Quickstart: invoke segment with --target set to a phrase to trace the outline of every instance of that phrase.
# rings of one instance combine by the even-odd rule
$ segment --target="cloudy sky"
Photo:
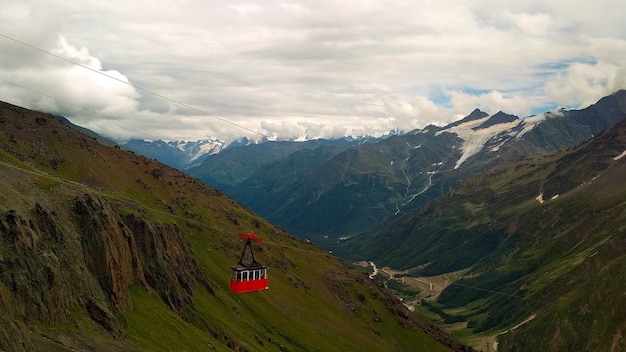
[[[280,138],[381,134],[395,128],[406,131],[432,124],[443,125],[467,115],[476,107],[493,114],[500,110],[522,117],[560,107],[580,108],[626,86],[626,6],[622,0],[513,1],[503,0],[374,0],[313,1],[115,0],[3,0],[0,4],[0,99],[17,105],[67,116],[70,120],[109,137],[157,139],[201,139],[214,136],[227,141],[240,136]]]

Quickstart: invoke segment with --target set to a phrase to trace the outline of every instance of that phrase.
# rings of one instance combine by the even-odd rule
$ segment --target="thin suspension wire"
[[[99,112],[73,103],[68,101],[45,93],[25,86],[21,84],[4,79],[0,77],[0,81],[16,86],[34,93],[36,93],[62,103],[82,110],[100,116],[123,123],[124,125],[129,123],[119,118],[118,118],[105,114]],[[158,135],[164,138],[168,138],[167,137],[155,131],[139,127],[139,129]]]
[[[165,100],[179,105],[196,112],[219,120],[240,128],[247,131],[261,136],[269,139],[269,137],[263,133],[243,126],[218,115],[210,113],[187,104],[168,97],[148,89],[110,75],[59,55],[55,54],[40,48],[33,45],[11,37],[7,35],[0,33],[0,36],[30,48],[62,60],[85,69],[116,81],[130,86]],[[3,79],[0,80],[16,85],[28,90],[65,103],[109,118],[110,117],[91,110],[49,95]],[[154,133],[154,131],[143,129],[145,130]],[[121,122],[123,121],[116,119],[114,119]],[[231,159],[227,160],[236,161]]]
[[[179,105],[191,110],[237,127],[249,132],[256,134],[268,139],[270,138],[263,133],[243,126],[218,115],[210,113],[205,111],[155,92],[151,90],[107,74],[103,72],[64,57],[53,53],[33,45],[1,33],[0,32],[0,37],[2,37],[30,48],[90,71],[96,73],[105,77],[130,86],[165,100]],[[3,79],[5,82],[16,85],[28,90],[71,105],[79,107],[78,105],[65,101],[23,86]],[[98,113],[89,109],[80,107],[86,111]],[[346,167],[354,170],[359,171],[348,165]],[[145,129],[144,130],[157,134],[159,134],[152,131]],[[238,161],[226,158],[227,159],[239,163]],[[108,117],[108,116],[100,114],[100,115]],[[331,158],[329,161],[333,161]],[[122,120],[114,119],[120,121]]]
[[[0,37],[7,39],[56,58],[67,62],[116,81],[130,86],[134,88],[183,107],[196,112],[216,119],[240,128],[247,131],[267,138],[268,137],[261,132],[257,131],[236,123],[218,115],[210,113],[205,111],[156,92],[138,85],[129,82],[107,74],[105,72],[95,69],[46,50],[4,34],[0,32]]]

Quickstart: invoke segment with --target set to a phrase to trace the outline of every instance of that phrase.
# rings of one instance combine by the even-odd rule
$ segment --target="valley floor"
[[[443,328],[447,330],[464,343],[480,351],[496,352],[498,347],[497,337],[521,326],[534,318],[534,315],[529,316],[526,320],[508,330],[487,334],[474,334],[467,326],[467,322],[445,324],[439,315],[421,306],[421,301],[435,301],[446,288],[465,276],[468,270],[466,269],[434,276],[415,276],[411,274],[411,270],[397,270],[387,267],[380,268],[373,261],[360,261],[352,265],[362,268],[369,273],[369,278],[382,283],[401,299],[407,308],[412,311],[418,309],[432,319],[440,322]],[[455,314],[451,310],[448,314]]]

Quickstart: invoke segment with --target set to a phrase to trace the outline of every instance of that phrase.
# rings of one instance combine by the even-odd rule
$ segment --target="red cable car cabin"
[[[237,293],[241,293],[268,289],[268,281],[267,266],[261,264],[255,261],[252,245],[252,241],[257,242],[261,242],[262,240],[254,235],[252,231],[247,235],[239,234],[240,237],[246,240],[238,265],[231,268],[231,290]],[[249,263],[244,263],[244,258],[246,249],[249,249],[253,261]]]

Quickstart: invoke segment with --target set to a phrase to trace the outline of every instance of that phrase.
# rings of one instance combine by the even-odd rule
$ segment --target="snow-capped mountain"
[[[188,170],[202,164],[207,157],[221,153],[226,150],[231,150],[243,147],[268,144],[270,150],[283,149],[287,152],[305,148],[315,148],[321,146],[342,146],[346,147],[366,143],[372,143],[401,132],[393,130],[383,137],[372,137],[368,136],[354,137],[349,136],[340,138],[330,139],[288,140],[272,141],[266,138],[255,140],[245,137],[241,137],[229,143],[216,138],[193,141],[172,141],[133,139],[118,143],[119,145],[144,156],[155,159],[179,170]]]
[[[226,147],[225,142],[218,139],[206,139],[194,141],[173,141],[153,140],[151,141],[139,139],[131,139],[119,145],[144,156],[155,159],[180,170],[184,170],[195,165],[199,165],[206,156],[218,153]]]
[[[496,152],[509,142],[522,139],[525,134],[531,131],[539,124],[546,119],[556,117],[562,117],[568,110],[562,109],[556,112],[548,112],[540,115],[528,117],[523,119],[500,111],[494,115],[490,115],[477,109],[466,118],[455,123],[451,124],[440,130],[435,134],[450,133],[456,134],[462,140],[462,144],[459,149],[461,152],[461,156],[456,162],[455,169],[458,169],[463,163],[476,154],[482,151],[489,145],[489,151]]]

